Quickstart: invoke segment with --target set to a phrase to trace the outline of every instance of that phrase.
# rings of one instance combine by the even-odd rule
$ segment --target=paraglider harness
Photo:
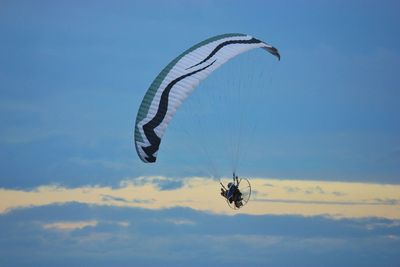
[[[239,189],[239,186],[241,179],[239,180],[238,176],[236,176],[234,172],[233,175],[233,182],[228,183],[228,189],[221,183],[220,183],[222,187],[221,190],[221,195],[227,199],[231,204],[234,203],[235,207],[239,208],[243,206],[242,199],[243,201],[242,194]]]

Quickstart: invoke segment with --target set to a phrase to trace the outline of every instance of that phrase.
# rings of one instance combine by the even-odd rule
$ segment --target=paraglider
[[[229,206],[233,209],[239,209],[246,205],[250,198],[251,192],[251,188],[250,184],[248,180],[244,178],[239,178],[234,171],[233,176],[233,182],[229,182],[226,188],[222,182],[220,182],[221,186],[221,196],[223,196],[226,200]]]
[[[152,163],[156,162],[158,153],[163,136],[169,124],[176,112],[183,102],[192,92],[202,80],[206,79],[209,75],[226,62],[240,54],[256,48],[261,48],[280,59],[280,54],[276,48],[264,42],[249,35],[234,33],[232,34],[224,34],[212,37],[197,44],[188,49],[173,60],[162,70],[154,80],[145,94],[137,114],[134,133],[134,141],[136,150],[139,157],[144,163]],[[236,177],[236,188],[240,185],[239,181]],[[242,201],[242,204],[238,204],[240,207],[247,203]],[[240,203],[240,201],[232,201],[232,203]],[[242,184],[245,180],[250,185],[247,179],[242,181]]]

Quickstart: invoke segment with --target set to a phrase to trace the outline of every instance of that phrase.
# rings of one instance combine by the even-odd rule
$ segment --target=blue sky
[[[0,191],[4,208],[0,205],[1,243],[0,266],[49,266],[82,262],[88,266],[108,266],[118,258],[121,267],[138,263],[161,267],[166,262],[178,266],[213,264],[228,266],[232,261],[233,243],[245,244],[234,260],[254,266],[330,266],[397,266],[400,246],[399,213],[376,213],[374,208],[381,203],[398,210],[400,199],[393,193],[400,181],[400,107],[398,103],[400,95],[400,35],[398,15],[399,4],[395,1],[84,1],[1,1],[0,9]],[[239,174],[266,180],[271,178],[299,183],[291,189],[274,181],[275,188],[286,188],[285,202],[294,200],[288,194],[299,190],[304,193],[297,200],[338,202],[322,193],[310,195],[310,186],[325,189],[340,181],[338,201],[371,203],[361,209],[345,209],[336,217],[337,208],[310,215],[306,210],[320,210],[312,204],[302,207],[300,213],[293,214],[289,206],[286,215],[255,205],[240,215],[186,203],[182,206],[170,201],[168,193],[149,200],[166,205],[149,208],[145,206],[121,206],[118,201],[106,204],[77,197],[76,203],[55,197],[56,190],[94,190],[98,188],[125,189],[126,180],[135,184],[142,177],[161,176],[150,181],[161,191],[175,192],[194,176],[208,176],[210,168],[197,145],[198,140],[205,140],[222,175],[230,175],[229,158],[224,138],[229,128],[214,129],[224,121],[234,121],[229,103],[217,96],[228,94],[230,78],[237,85],[244,79],[248,87],[240,87],[244,92],[254,85],[254,93],[237,97],[246,108],[249,129],[256,126],[243,143],[244,157],[238,169]],[[238,32],[250,34],[277,47],[283,56],[280,62],[257,52],[238,58],[204,82],[177,114],[162,143],[157,164],[144,165],[136,155],[132,139],[135,116],[146,89],[161,69],[178,54],[203,39],[226,32]],[[369,185],[385,186],[380,195],[360,196],[355,192]],[[31,199],[29,193],[50,187],[42,192],[45,200]],[[284,196],[265,193],[266,200],[276,201]],[[204,108],[211,103],[219,109],[210,110]],[[127,196],[111,190],[115,198]],[[30,251],[24,259],[18,257],[23,251]],[[27,199],[21,205],[20,194]],[[189,136],[182,132],[189,128]]]

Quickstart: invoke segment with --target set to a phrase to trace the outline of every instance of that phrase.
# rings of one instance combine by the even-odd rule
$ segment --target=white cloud
[[[76,222],[71,221],[67,221],[51,223],[47,223],[42,225],[43,228],[46,229],[54,230],[67,231],[71,231],[84,228],[85,227],[93,227],[97,225],[99,223],[98,222],[94,220],[89,220],[91,221],[74,221]]]

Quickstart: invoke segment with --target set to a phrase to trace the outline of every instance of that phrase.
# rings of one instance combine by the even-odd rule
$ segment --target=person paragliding
[[[162,139],[167,128],[178,109],[185,100],[197,87],[201,81],[205,79],[217,69],[238,55],[254,49],[262,49],[274,56],[280,61],[280,55],[278,49],[267,43],[251,36],[247,34],[233,33],[228,33],[209,38],[189,48],[175,58],[158,74],[149,87],[144,96],[136,116],[136,120],[134,128],[134,142],[137,153],[140,159],[145,163],[155,163]],[[221,195],[226,199],[229,206],[234,209],[238,209],[244,206],[250,200],[251,190],[250,182],[245,178],[238,178],[233,172],[233,181],[227,185],[227,189],[221,182],[222,188]]]
[[[242,200],[243,200],[241,191],[239,190],[239,186],[240,182],[238,176],[233,173],[233,182],[229,182],[226,189],[222,182],[221,184],[222,188],[221,189],[221,195],[227,199],[231,204],[233,203],[236,208],[239,208],[243,206]]]

